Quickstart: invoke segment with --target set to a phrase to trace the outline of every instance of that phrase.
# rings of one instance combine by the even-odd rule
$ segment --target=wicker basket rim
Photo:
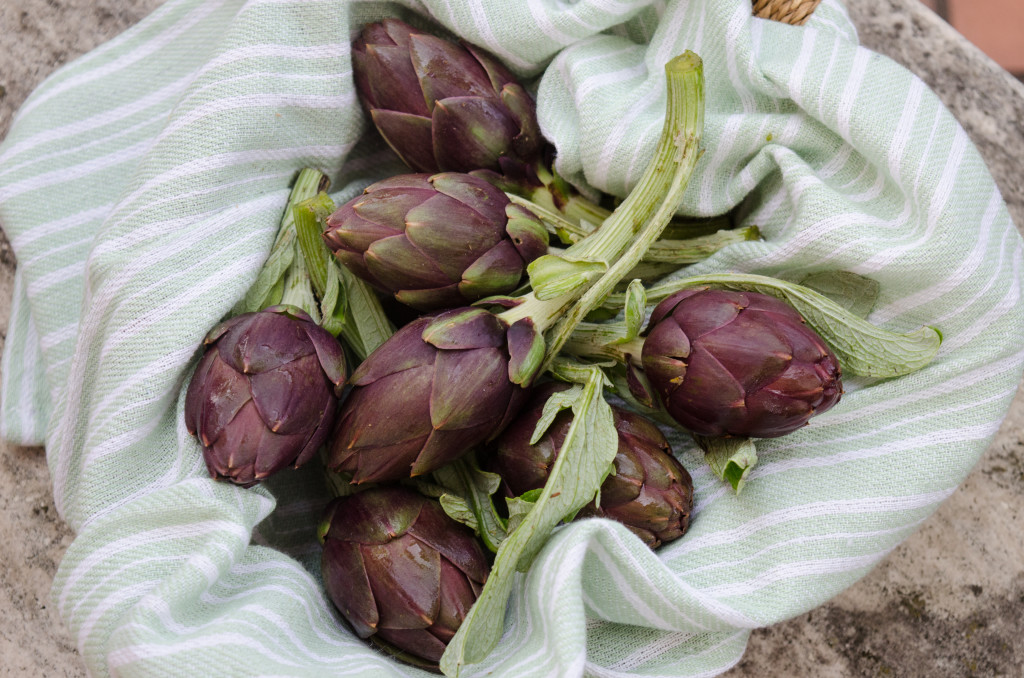
[[[822,0],[753,0],[753,14],[757,17],[774,20],[793,25],[803,25],[819,5]]]

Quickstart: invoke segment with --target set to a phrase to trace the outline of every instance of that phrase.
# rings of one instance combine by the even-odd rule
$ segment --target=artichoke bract
[[[335,421],[337,404],[347,371],[343,348],[332,335],[317,325],[306,313],[292,306],[277,306],[231,318],[214,328],[204,340],[208,348],[196,368],[185,399],[185,424],[190,434],[197,436],[203,447],[204,458],[211,475],[244,486],[252,485],[289,465],[297,467],[309,460],[324,442]]]
[[[491,170],[500,171],[505,161],[532,166],[540,157],[542,141],[532,98],[500,63],[482,50],[467,43],[455,44],[420,31],[396,19],[386,19],[380,23],[367,25],[352,46],[354,80],[360,97],[384,139],[410,167],[419,172]]]
[[[375,183],[329,216],[323,238],[338,260],[352,272],[407,305],[425,311],[466,305],[485,297],[509,293],[519,285],[528,263],[547,252],[547,233],[541,221],[528,210],[511,203],[504,193],[484,180],[464,173],[402,175]]]
[[[323,579],[329,597],[361,639],[373,636],[430,662],[437,663],[480,592],[490,570],[482,549],[469,529],[448,517],[438,503],[404,487],[381,487],[331,501],[319,530],[324,546],[321,563]]]
[[[528,392],[515,375],[523,357],[535,348],[535,334],[522,331],[529,320],[522,320],[509,327],[498,317],[480,308],[462,308],[415,320],[398,331],[363,361],[350,378],[351,390],[341,410],[329,449],[328,468],[350,474],[354,483],[396,480],[429,472],[459,458],[471,448],[496,436],[520,409]]]
[[[691,476],[673,456],[667,439],[654,423],[646,418],[613,405],[612,410],[618,437],[618,450],[614,461],[615,473],[607,477],[600,488],[599,503],[593,501],[578,512],[576,518],[603,517],[620,522],[653,549],[684,534],[688,528],[693,504],[693,488]],[[544,486],[551,468],[559,453],[573,419],[571,410],[561,411],[535,445],[530,444],[534,429],[542,415],[544,404],[552,393],[569,388],[565,384],[549,383],[535,389],[529,404],[492,445],[484,466],[501,476],[507,496],[514,497]]]
[[[642,368],[670,415],[683,426],[697,434],[711,436],[779,437],[804,426],[812,416],[826,411],[838,402],[842,393],[840,364],[832,351],[792,307],[773,297],[756,293],[706,289],[677,292],[660,303],[653,312],[642,352]]]

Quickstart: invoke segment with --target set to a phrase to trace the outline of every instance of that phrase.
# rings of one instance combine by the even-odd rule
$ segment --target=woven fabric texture
[[[536,87],[542,131],[557,147],[557,169],[573,182],[625,196],[651,155],[664,112],[664,62],[688,48],[704,57],[708,88],[705,152],[681,208],[688,215],[718,215],[739,206],[741,222],[760,226],[765,240],[734,245],[690,270],[753,272],[795,280],[822,270],[849,270],[879,281],[882,293],[870,320],[898,332],[932,324],[946,337],[936,362],[911,376],[885,381],[849,379],[842,403],[792,436],[759,443],[760,464],[739,499],[710,474],[684,436],[674,439],[676,453],[694,475],[696,510],[689,535],[653,553],[615,523],[592,520],[561,528],[515,588],[502,642],[486,662],[466,668],[467,676],[712,676],[739,661],[750,630],[808,611],[852,584],[918,527],[963,480],[1000,425],[1024,367],[1021,242],[993,181],[964,132],[924,83],[893,62],[858,46],[855,30],[838,0],[824,0],[802,27],[755,18],[744,0],[500,0],[379,2],[338,0],[169,0],[141,24],[55,73],[25,103],[0,150],[0,219],[18,257],[18,282],[4,360],[0,430],[11,442],[46,445],[58,509],[77,534],[55,578],[54,600],[93,676],[420,675],[370,649],[348,631],[320,589],[315,525],[327,497],[315,467],[282,474],[265,486],[244,490],[208,479],[198,445],[182,425],[183,394],[203,336],[247,290],[270,248],[294,175],[306,165],[327,171],[341,201],[376,179],[402,170],[367,128],[353,90],[348,41],[366,22],[394,14],[422,26],[440,26],[490,50]]]

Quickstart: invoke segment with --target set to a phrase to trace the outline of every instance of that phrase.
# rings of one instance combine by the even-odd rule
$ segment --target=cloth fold
[[[203,336],[244,294],[267,254],[294,176],[307,165],[327,172],[341,201],[377,178],[404,171],[365,125],[352,85],[348,42],[365,22],[395,15],[424,27],[442,28],[490,50],[536,87],[542,132],[557,146],[556,169],[571,181],[623,196],[645,168],[663,119],[664,61],[688,48],[704,57],[708,85],[705,151],[680,212],[714,216],[735,209],[742,224],[757,224],[765,240],[730,246],[688,272],[751,271],[796,281],[813,272],[845,269],[878,280],[883,291],[870,320],[898,332],[935,325],[946,339],[936,362],[915,374],[889,381],[849,379],[842,403],[792,436],[758,442],[760,462],[741,498],[735,497],[706,469],[692,443],[677,434],[673,449],[694,476],[696,508],[690,533],[652,554],[618,524],[594,519],[561,528],[515,587],[501,644],[485,662],[466,668],[467,676],[711,676],[739,661],[750,629],[800,615],[851,585],[920,525],[966,476],[1000,425],[1024,368],[1021,240],[980,157],[954,119],[920,80],[889,60],[860,47],[842,4],[825,0],[803,28],[755,19],[746,0],[560,1],[169,0],[140,24],[52,75],[26,102],[0,149],[0,220],[18,258],[17,288],[4,357],[0,433],[11,442],[46,445],[58,509],[77,534],[55,578],[54,598],[92,675],[289,675],[412,676],[423,672],[393,662],[354,637],[328,603],[319,584],[316,524],[327,497],[316,467],[287,473],[248,491],[211,481],[182,420],[183,394]]]

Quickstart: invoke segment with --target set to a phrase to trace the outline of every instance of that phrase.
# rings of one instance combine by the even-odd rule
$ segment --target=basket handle
[[[793,25],[800,25],[804,24],[822,0],[753,0],[753,14],[758,17],[774,20]]]

